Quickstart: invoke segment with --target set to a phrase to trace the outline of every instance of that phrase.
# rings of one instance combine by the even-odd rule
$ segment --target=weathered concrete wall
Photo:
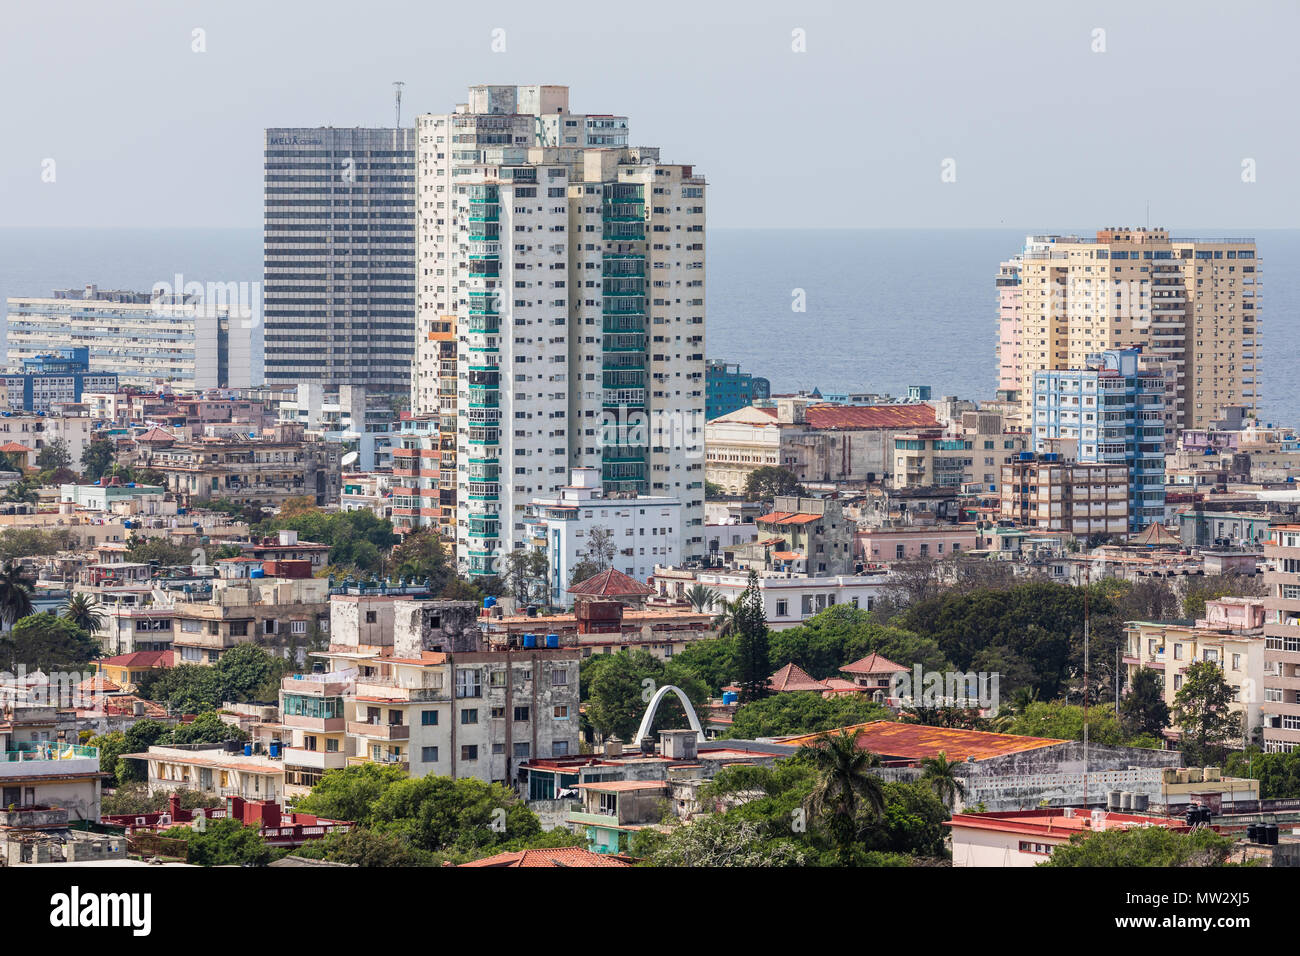
[[[961,765],[954,773],[962,779],[966,789],[962,805],[968,809],[982,803],[989,812],[1032,809],[1046,801],[1051,806],[1081,805],[1085,800],[1085,779],[1082,741],[1062,744]],[[1175,752],[1090,744],[1087,766],[1086,799],[1091,804],[1104,803],[1106,791],[1113,789],[1146,793],[1155,803],[1160,794],[1160,768],[1181,766],[1181,755]],[[923,772],[918,768],[879,768],[875,772],[881,779],[896,782],[917,782]]]
[[[396,656],[414,658],[424,651],[460,653],[472,653],[480,651],[483,646],[482,634],[478,624],[478,606],[473,601],[429,600],[401,600],[393,604],[393,647]]]

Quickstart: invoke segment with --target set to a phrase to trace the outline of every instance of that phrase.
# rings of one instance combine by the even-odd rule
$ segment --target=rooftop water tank
[[[244,756],[251,757],[253,752],[253,745],[250,743],[244,743]]]
[[[534,634],[523,634],[523,647],[528,648],[535,648],[537,645],[537,636]]]
[[[559,634],[548,634],[546,637],[546,646],[549,648],[559,648]]]

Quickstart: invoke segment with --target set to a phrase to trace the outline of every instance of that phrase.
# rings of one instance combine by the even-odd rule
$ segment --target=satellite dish
[[[345,454],[341,460],[341,464],[345,466],[355,463],[359,457],[359,452],[353,451]]]

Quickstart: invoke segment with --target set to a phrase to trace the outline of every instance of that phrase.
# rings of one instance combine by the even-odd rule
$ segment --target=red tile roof
[[[841,673],[861,674],[866,675],[902,672],[907,672],[907,668],[893,662],[876,653],[874,653],[840,668]]]
[[[175,437],[158,426],[154,426],[135,438],[136,442],[175,442]]]
[[[591,596],[643,596],[655,594],[655,590],[616,570],[610,568],[569,588],[567,593]]]
[[[10,441],[0,446],[0,452],[9,453],[31,453],[33,449],[15,441]]]
[[[881,755],[914,760],[936,757],[942,751],[948,760],[961,762],[970,757],[980,760],[1052,746],[1066,742],[1061,740],[935,727],[893,721],[875,721],[847,728],[857,733],[858,748]],[[810,744],[829,731],[781,740],[783,744],[795,745]]]
[[[803,670],[793,663],[789,663],[774,674],[769,680],[768,685],[771,690],[777,692],[804,691],[824,691],[829,689],[826,684],[813,678]]]
[[[171,650],[161,650],[159,651],[139,651],[103,659],[98,663],[105,665],[142,668],[169,667],[174,665],[175,659],[175,652]]]
[[[607,855],[598,854],[578,847],[566,847],[546,849],[532,849],[514,852],[507,852],[462,864],[462,867],[625,867],[630,866],[627,861]]]
[[[806,524],[819,520],[821,515],[806,513],[772,512],[755,519],[757,523],[781,525]]]
[[[810,427],[821,430],[852,429],[881,429],[934,427],[939,424],[932,406],[928,404],[910,404],[863,406],[814,405],[807,407],[804,418]]]

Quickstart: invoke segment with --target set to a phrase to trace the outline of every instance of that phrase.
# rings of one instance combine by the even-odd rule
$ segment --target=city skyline
[[[238,227],[258,221],[259,142],[263,129],[285,126],[376,127],[393,123],[392,81],[404,80],[403,124],[458,97],[467,84],[549,81],[591,91],[586,109],[617,109],[638,117],[638,142],[659,143],[668,162],[688,156],[724,184],[712,201],[712,225],[724,228],[979,228],[1012,224],[1031,228],[1086,221],[1098,207],[1133,224],[1149,221],[1219,230],[1286,228],[1300,223],[1300,187],[1283,172],[1296,147],[1294,131],[1279,122],[1298,68],[1283,46],[1300,21],[1300,11],[1253,3],[1226,14],[1212,6],[1091,4],[1084,13],[1013,4],[998,15],[949,5],[941,18],[903,10],[866,11],[825,3],[746,5],[746,23],[736,23],[730,9],[672,7],[653,32],[631,19],[601,17],[601,27],[574,31],[580,15],[557,18],[526,7],[491,12],[397,8],[389,18],[359,19],[344,33],[288,4],[256,14],[240,6],[194,12],[153,5],[131,21],[82,4],[71,18],[39,10],[17,10],[11,36],[29,39],[5,50],[0,77],[14,87],[41,75],[40,94],[5,103],[6,126],[25,131],[0,150],[0,179],[7,197],[0,226]],[[651,60],[666,79],[652,86],[617,80],[626,63]],[[1150,149],[1180,127],[1205,140],[1206,148]],[[56,37],[62,54],[80,67],[51,73],[40,60]],[[859,184],[828,204],[818,198],[821,183],[846,177]],[[762,129],[763,149],[737,148],[737,132]],[[1215,70],[1191,70],[1197,56],[1213,60]],[[759,205],[746,200],[755,190],[769,197]]]

